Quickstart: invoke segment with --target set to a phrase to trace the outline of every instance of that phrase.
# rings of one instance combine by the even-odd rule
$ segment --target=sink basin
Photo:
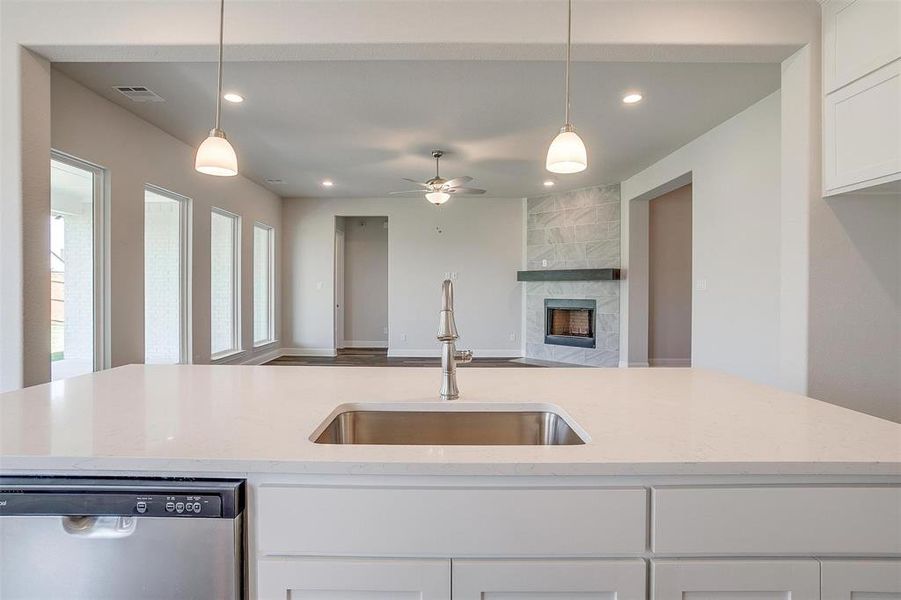
[[[580,445],[586,443],[564,417],[548,405],[532,405],[512,409],[507,405],[491,409],[477,405],[458,405],[455,409],[442,405],[429,405],[420,409],[407,405],[380,408],[376,405],[357,404],[340,407],[311,438],[317,444],[419,445],[514,445]]]

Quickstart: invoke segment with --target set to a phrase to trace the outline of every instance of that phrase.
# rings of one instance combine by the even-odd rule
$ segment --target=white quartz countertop
[[[346,403],[437,403],[438,368],[376,368],[257,366],[154,366],[132,365],[0,395],[0,470],[8,472],[149,471],[164,473],[407,474],[466,475],[896,475],[901,474],[901,425],[712,371],[696,369],[528,369],[462,368],[457,372],[462,395],[455,403],[543,403],[556,405],[591,438],[581,446],[342,446],[314,444],[309,437],[337,406]]]

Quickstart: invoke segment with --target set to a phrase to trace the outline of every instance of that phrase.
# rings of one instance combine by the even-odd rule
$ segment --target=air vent
[[[114,89],[134,102],[144,103],[149,102],[164,102],[165,100],[160,96],[151,90],[144,86],[114,86]]]

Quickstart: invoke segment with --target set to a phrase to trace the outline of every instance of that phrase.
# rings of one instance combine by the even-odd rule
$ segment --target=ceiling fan
[[[473,177],[463,176],[447,180],[440,177],[439,168],[439,162],[444,153],[440,150],[433,150],[432,155],[436,162],[436,176],[424,182],[420,182],[412,179],[404,178],[404,180],[419,185],[421,189],[389,192],[393,195],[404,194],[424,194],[428,201],[436,205],[442,204],[455,195],[477,195],[484,194],[487,190],[470,187],[463,186],[472,181]]]

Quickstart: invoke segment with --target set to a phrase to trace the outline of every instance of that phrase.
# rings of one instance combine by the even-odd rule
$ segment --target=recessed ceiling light
[[[324,187],[332,187],[334,184],[332,180],[326,179],[321,182],[321,185]]]
[[[556,183],[552,180],[545,180],[542,184],[546,187],[553,187],[555,184]]]
[[[244,97],[239,94],[232,92],[224,94],[223,99],[229,102],[234,103],[240,103],[244,101]]]
[[[641,101],[643,97],[640,93],[629,93],[623,97],[622,102],[628,104],[633,104],[637,103]]]

